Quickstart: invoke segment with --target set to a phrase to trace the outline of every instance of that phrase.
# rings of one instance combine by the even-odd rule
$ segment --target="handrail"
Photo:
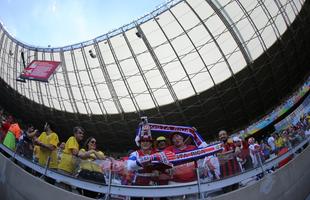
[[[275,166],[281,161],[286,158],[292,155],[310,141],[310,137],[307,137],[305,140],[290,150],[286,153],[274,159],[263,164],[263,166],[250,170],[244,172],[228,178],[223,179],[210,182],[201,182],[195,181],[188,183],[177,184],[171,185],[149,186],[142,186],[120,185],[111,184],[110,188],[106,185],[102,185],[86,181],[76,179],[76,178],[62,174],[53,170],[47,169],[46,176],[56,180],[58,182],[63,182],[79,188],[85,189],[102,193],[114,195],[132,196],[145,197],[153,197],[176,196],[196,193],[200,193],[209,192],[223,188],[223,187],[231,185],[253,177],[264,172],[264,170],[268,170]],[[45,169],[45,168],[38,165],[26,159],[19,155],[15,155],[15,160],[32,169],[37,172],[43,174]],[[1,149],[8,154],[13,157],[14,156],[14,152],[4,146],[5,145],[0,144],[0,149]]]

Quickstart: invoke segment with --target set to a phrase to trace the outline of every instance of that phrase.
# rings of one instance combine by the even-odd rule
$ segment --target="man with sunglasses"
[[[76,126],[78,127],[74,127],[73,131],[74,135],[70,137],[67,141],[65,145],[58,168],[59,171],[67,173],[72,174],[75,172],[76,168],[76,164],[77,158],[79,151],[79,141],[80,143],[83,139],[84,135],[84,130],[82,127]]]

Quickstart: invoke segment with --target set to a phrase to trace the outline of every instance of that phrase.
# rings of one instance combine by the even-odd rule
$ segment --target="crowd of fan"
[[[158,152],[169,152],[178,153],[196,149],[196,145],[191,145],[189,140],[183,134],[176,132],[169,135],[169,137],[161,136],[154,139],[150,136],[142,136],[139,140],[139,149],[131,152],[120,160],[116,160],[112,157],[108,157],[101,151],[96,148],[96,138],[92,137],[87,137],[82,148],[80,144],[85,138],[85,131],[81,126],[74,127],[72,136],[65,142],[60,142],[57,134],[54,130],[54,125],[50,122],[46,122],[44,126],[44,131],[41,133],[29,124],[23,131],[11,115],[7,117],[1,111],[0,116],[2,123],[0,135],[0,140],[5,146],[28,159],[52,170],[56,170],[60,173],[74,176],[83,179],[94,181],[101,183],[105,183],[107,178],[106,171],[114,168],[115,183],[119,179],[120,184],[135,185],[162,185],[189,182],[197,180],[197,167],[199,176],[204,181],[210,181],[234,175],[252,168],[259,167],[262,163],[286,152],[291,148],[301,142],[309,134],[310,122],[309,114],[302,116],[297,124],[291,126],[279,132],[275,132],[259,141],[252,137],[244,139],[238,136],[230,137],[228,133],[224,130],[220,131],[218,135],[224,150],[216,155],[209,156],[202,160],[189,162],[184,164],[175,166],[170,169],[164,168],[155,169],[150,166],[150,157],[148,156]],[[98,193],[85,190],[78,190],[83,194],[90,197],[97,197]],[[234,185],[223,188],[224,192],[230,191],[239,187],[239,183]],[[290,158],[279,163],[279,168],[291,159]],[[47,178],[47,181],[53,184],[60,184],[51,179]],[[71,190],[70,186],[62,185],[66,189]]]

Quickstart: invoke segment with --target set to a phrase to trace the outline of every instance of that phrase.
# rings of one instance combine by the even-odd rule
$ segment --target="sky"
[[[168,1],[166,0],[0,0],[0,20],[4,25],[9,33],[18,40],[26,44],[42,47],[60,47],[89,40],[129,23],[138,18],[152,11],[158,6]]]

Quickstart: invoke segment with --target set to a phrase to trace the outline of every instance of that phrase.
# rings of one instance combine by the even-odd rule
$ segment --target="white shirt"
[[[271,136],[267,139],[269,140],[267,141],[273,152],[275,149],[275,140],[273,136]]]

